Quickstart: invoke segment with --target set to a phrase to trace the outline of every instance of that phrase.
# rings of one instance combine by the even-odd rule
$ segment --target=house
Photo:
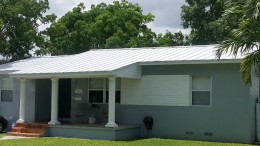
[[[254,73],[252,86],[245,86],[240,77],[240,64],[242,56],[233,57],[228,54],[222,56],[221,60],[216,59],[215,53],[216,45],[204,45],[202,46],[166,47],[156,48],[107,49],[92,50],[80,54],[64,56],[55,56],[37,57],[4,64],[0,66],[1,89],[0,114],[6,117],[10,123],[16,122],[20,123],[29,122],[40,123],[45,122],[49,124],[48,136],[63,136],[102,139],[126,139],[136,137],[152,137],[186,139],[232,142],[251,143],[255,141],[257,136],[256,121],[256,103],[259,93],[259,80]],[[153,127],[148,133],[142,120],[148,115],[153,118]],[[88,117],[92,117],[93,114],[96,120],[88,121]]]

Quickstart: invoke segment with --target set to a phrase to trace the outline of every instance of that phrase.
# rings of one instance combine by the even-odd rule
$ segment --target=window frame
[[[104,97],[106,93],[104,93],[104,84],[105,78],[89,78],[88,81],[88,103],[95,104],[103,104],[104,102]],[[102,102],[90,102],[90,92],[92,91],[98,91],[102,92]],[[102,79],[102,85],[103,83],[102,88],[98,89],[92,89],[91,86],[91,82],[90,84],[91,80],[92,79]]]
[[[0,78],[0,102],[13,102],[14,96],[14,82],[13,78],[10,78],[6,77],[4,78]],[[3,101],[2,94],[3,91],[12,91],[12,93],[11,100],[7,100]],[[10,80],[10,81],[12,85],[11,86],[13,87],[9,88],[1,88],[3,87],[2,83],[3,85],[3,79],[7,79]]]
[[[99,78],[89,78],[88,81],[88,95],[87,93],[88,99],[88,103],[95,104],[108,104],[107,99],[109,92],[108,85],[109,85],[108,81],[109,82],[107,78],[102,78],[103,80],[102,85],[103,83],[102,88],[103,89],[91,89],[90,86],[91,79],[101,79]],[[93,91],[102,91],[102,102],[90,102],[90,92]],[[120,78],[116,78],[116,91],[117,93],[119,90],[120,94],[120,98],[119,96],[120,99],[119,100],[120,102],[116,102],[116,104],[120,104],[121,103],[121,85],[120,83],[120,88],[117,88],[119,86],[117,85],[118,81],[117,81],[118,79],[121,83],[121,79]],[[116,92],[115,94],[116,97]]]
[[[191,89],[191,106],[198,107],[212,107],[212,76],[210,75],[194,75],[192,76]],[[193,104],[193,92],[208,92],[210,93],[209,100],[209,105],[197,105]],[[195,89],[194,91],[193,86],[193,78],[196,77],[207,77],[209,78],[209,82],[210,88],[209,90],[197,90]]]

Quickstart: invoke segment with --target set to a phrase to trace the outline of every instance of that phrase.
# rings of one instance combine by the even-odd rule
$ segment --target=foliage
[[[185,37],[181,31],[174,33],[172,33],[168,31],[167,30],[165,34],[161,34],[161,33],[157,36],[157,40],[158,46],[179,46],[188,45],[187,38],[185,38]]]
[[[150,139],[146,139],[127,141],[117,141],[97,140],[89,140],[70,138],[34,138],[32,139],[24,139],[4,140],[0,140],[1,142],[1,146],[52,146],[56,145],[75,146],[89,145],[98,146],[100,145],[105,146],[136,146],[141,146],[139,145],[146,146],[157,146],[161,145],[166,146],[176,145],[181,146],[250,146],[246,144],[221,143],[219,142],[208,142],[194,141],[184,140],[164,139],[156,139],[154,138]]]
[[[217,55],[220,58],[223,53],[227,53],[229,52],[236,56],[239,54],[246,55],[241,64],[241,68],[240,69],[243,81],[247,84],[251,84],[251,74],[252,66],[256,67],[256,72],[260,73],[259,72],[260,64],[260,11],[260,0],[249,0],[245,1],[238,1],[240,2],[228,1],[232,6],[225,11],[223,19],[235,17],[241,16],[237,20],[238,28],[233,30],[231,34],[226,41],[224,41],[218,46]]]
[[[81,3],[71,11],[67,13],[56,22],[52,24],[50,28],[44,33],[49,36],[49,45],[47,50],[43,50],[37,53],[50,53],[55,55],[66,54],[71,54],[78,53],[86,51],[90,49],[107,48],[139,47],[146,46],[154,46],[156,34],[147,28],[146,24],[153,21],[154,16],[151,14],[144,15],[141,8],[138,4],[134,4],[130,3],[125,0],[120,1],[114,1],[113,4],[109,4],[101,3],[97,5],[92,5],[90,11],[84,11],[85,7],[83,3]]]
[[[44,38],[38,30],[38,27],[42,24],[46,24],[55,19],[55,14],[43,16],[43,15],[49,7],[48,0],[0,0],[0,10],[1,8],[0,15],[0,55],[4,56],[6,61],[13,61],[25,58],[30,57],[30,52],[33,48],[37,47],[42,48],[44,47]]]
[[[244,0],[229,0],[225,1],[224,9],[227,11],[223,13],[221,17],[213,22],[211,22],[213,30],[214,35],[218,38],[218,42],[224,41],[225,40],[231,36],[231,33],[233,29],[237,29],[239,25],[239,23],[237,23],[242,16],[244,14],[240,13],[233,13],[235,7],[236,8],[241,7],[244,2]],[[232,15],[229,14],[232,13]]]
[[[186,0],[186,4],[181,7],[182,9],[181,14],[182,24],[184,28],[191,28],[191,32],[189,36],[189,42],[196,45],[216,43],[225,39],[225,36],[217,33],[219,33],[218,28],[213,22],[219,19],[223,13],[225,8],[224,6],[225,4],[225,0]]]

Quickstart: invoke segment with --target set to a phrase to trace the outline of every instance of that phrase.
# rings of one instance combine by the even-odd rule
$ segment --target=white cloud
[[[154,23],[149,23],[147,26],[152,29],[152,30],[158,34],[161,33],[163,34],[167,31],[169,31],[173,33],[181,31],[184,35],[188,35],[190,33],[191,29],[187,29],[176,27],[159,26],[153,26],[156,24]]]
[[[155,15],[155,20],[149,24],[147,25],[154,31],[157,33],[163,33],[167,30],[173,32],[181,31],[185,34],[187,34],[191,31],[188,29],[183,29],[183,28],[180,23],[181,23],[180,14],[181,10],[181,6],[185,3],[185,0],[159,0],[161,1],[156,0],[152,1],[142,0],[127,0],[130,2],[139,4],[143,10],[146,15],[149,11],[150,12],[154,15]],[[66,12],[70,11],[75,7],[81,2],[85,3],[86,9],[87,10],[89,10],[92,4],[96,5],[102,2],[110,4],[114,2],[111,0],[51,0],[49,1],[50,5],[50,9],[47,13],[55,13],[59,18],[65,14]],[[43,29],[47,26],[41,26],[41,29]]]

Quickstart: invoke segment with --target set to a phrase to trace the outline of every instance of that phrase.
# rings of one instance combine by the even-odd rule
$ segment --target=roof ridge
[[[183,46],[174,46],[158,47],[148,47],[132,48],[117,48],[101,49],[91,49],[88,51],[108,51],[123,50],[138,50],[153,49],[164,49],[179,48],[189,48],[193,47],[191,48],[197,47],[195,48],[200,47],[207,47],[211,46],[213,47],[217,45],[218,44],[213,44],[209,45],[199,45]],[[87,50],[86,52],[88,52]]]

